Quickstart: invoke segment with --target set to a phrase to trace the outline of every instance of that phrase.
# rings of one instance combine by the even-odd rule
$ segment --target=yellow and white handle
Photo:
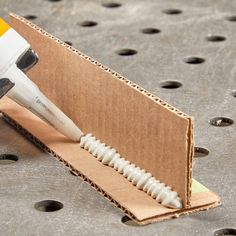
[[[16,64],[16,61],[20,59],[26,52],[30,47],[30,44],[13,29],[3,20],[0,17],[0,75],[1,75],[6,72],[11,65]]]

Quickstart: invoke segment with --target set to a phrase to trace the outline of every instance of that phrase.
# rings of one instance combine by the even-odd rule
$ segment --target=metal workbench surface
[[[223,205],[214,209],[146,226],[127,225],[121,221],[123,214],[80,178],[73,175],[60,163],[33,145],[0,118],[0,154],[12,154],[17,156],[8,156],[10,160],[3,160],[6,156],[0,155],[0,235],[6,236],[11,235],[150,235],[214,235],[215,231],[226,228],[236,228],[235,179],[236,155],[236,126],[233,122],[236,116],[236,91],[236,79],[236,0],[197,0],[193,1],[181,0],[149,0],[145,1],[137,0],[128,1],[120,0],[110,5],[108,1],[76,0],[0,0],[0,16],[7,19],[7,12],[13,12],[25,16],[51,33],[108,66],[195,118],[195,141],[200,158],[195,158],[194,177],[222,197]],[[217,120],[212,125],[207,121],[216,117],[224,117]],[[234,229],[223,232],[236,236]],[[53,200],[58,202],[49,201],[35,204],[44,200]]]

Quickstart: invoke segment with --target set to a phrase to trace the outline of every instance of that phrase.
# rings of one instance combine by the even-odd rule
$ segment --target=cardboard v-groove
[[[61,161],[96,189],[139,224],[145,224],[170,218],[189,213],[214,207],[221,203],[218,196],[195,181],[192,187],[192,160],[194,147],[193,138],[193,119],[132,82],[49,34],[40,28],[21,17],[11,13],[11,26],[27,40],[38,54],[40,59],[38,65],[33,68],[28,75],[50,99],[62,110],[86,133],[91,133],[108,145],[113,147],[126,159],[138,166],[151,172],[153,176],[170,186],[183,199],[184,209],[170,209],[161,205],[144,192],[138,189],[114,169],[102,164],[87,151],[81,148],[78,144],[72,142],[27,110],[7,98],[0,100],[0,110],[7,121],[32,141]]]

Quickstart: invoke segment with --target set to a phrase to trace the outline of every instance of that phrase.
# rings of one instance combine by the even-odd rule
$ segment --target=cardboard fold
[[[145,224],[170,218],[196,211],[210,208],[219,204],[219,197],[210,191],[191,194],[193,143],[193,119],[131,82],[97,62],[62,42],[23,18],[11,13],[11,26],[29,41],[35,51],[39,54],[40,62],[28,75],[52,101],[78,124],[85,133],[90,132],[107,144],[116,148],[121,155],[136,165],[149,171],[158,179],[170,186],[178,192],[184,203],[184,209],[179,210],[166,208],[159,204],[144,192],[137,189],[125,178],[113,169],[104,165],[77,144],[72,142],[25,109],[6,98],[0,100],[0,108],[6,120],[32,141],[61,161],[75,173],[79,175],[134,220],[140,224]]]

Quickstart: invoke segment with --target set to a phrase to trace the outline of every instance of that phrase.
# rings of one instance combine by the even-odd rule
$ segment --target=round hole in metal
[[[15,163],[17,160],[18,162],[18,156],[17,156],[13,154],[0,154],[0,165],[5,165]]]
[[[34,20],[38,18],[36,17],[38,16],[34,15],[29,14],[29,15],[22,16],[26,19],[29,20]]]
[[[236,97],[236,90],[233,90],[232,92],[232,96],[235,97]]]
[[[231,15],[233,16],[229,16],[225,17],[225,19],[232,22],[236,22],[236,15]]]
[[[63,208],[63,204],[61,202],[53,200],[42,200],[44,201],[37,202],[34,206],[36,210],[44,212],[52,212],[57,211]]]
[[[208,35],[206,38],[207,41],[214,42],[221,42],[226,40],[226,37],[218,35]]]
[[[107,8],[116,8],[121,6],[123,4],[116,2],[105,2],[107,3],[102,3],[102,7],[103,6]]]
[[[132,49],[124,48],[126,49],[121,49],[116,51],[117,54],[121,56],[131,56],[137,54],[137,51],[133,49]]]
[[[214,232],[214,236],[224,236],[229,235],[227,236],[232,236],[236,235],[236,229],[230,228],[223,228],[225,229],[221,229]]]
[[[235,122],[231,119],[226,117],[215,117],[211,119],[210,118],[209,122],[212,126],[223,127],[229,126],[233,124]]]
[[[162,81],[164,82],[160,82],[160,87],[166,89],[176,89],[182,86],[182,83],[178,81]]]
[[[156,34],[161,32],[159,29],[155,28],[145,28],[140,31],[144,34]]]
[[[197,158],[201,158],[206,156],[210,153],[209,152],[207,149],[200,147],[195,147],[194,150],[194,157]]]
[[[79,22],[78,24],[83,27],[93,27],[97,25],[98,23],[94,21],[87,20],[85,21]]]
[[[131,226],[141,226],[139,225],[132,220],[127,216],[123,216],[121,219],[121,222],[126,225]]]
[[[184,62],[190,64],[200,64],[205,62],[205,59],[204,59],[200,57],[188,57],[184,59]]]
[[[166,14],[173,15],[181,14],[182,12],[182,10],[178,9],[171,8],[169,9],[164,9],[162,12]]]

